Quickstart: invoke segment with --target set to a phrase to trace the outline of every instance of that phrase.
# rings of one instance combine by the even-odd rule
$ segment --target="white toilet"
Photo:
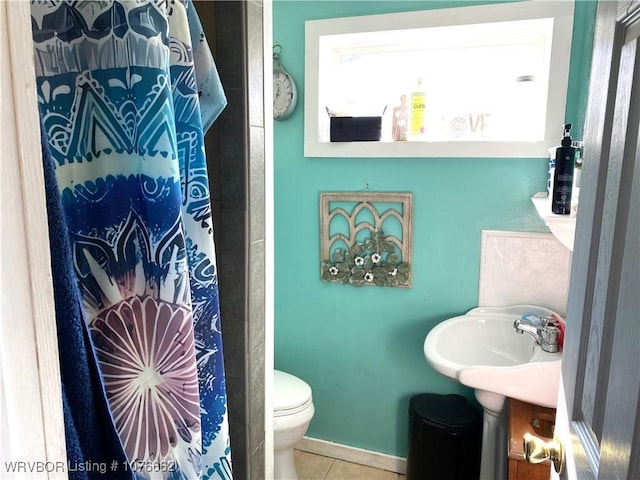
[[[302,380],[290,374],[274,369],[274,396],[273,400],[274,416],[274,468],[275,480],[298,480],[295,468],[293,452],[295,446],[302,438],[307,430],[315,411],[312,401],[312,392],[310,386]]]

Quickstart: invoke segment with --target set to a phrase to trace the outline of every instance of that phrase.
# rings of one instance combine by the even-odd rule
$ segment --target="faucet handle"
[[[554,326],[550,326],[548,327],[544,327],[540,329],[539,333],[543,342],[549,345],[557,345],[559,339],[560,333],[560,329]]]
[[[550,319],[544,318],[541,328],[538,328],[538,334],[540,337],[540,344],[543,350],[552,353],[560,352],[560,346],[561,330],[559,327],[558,322],[554,319]]]

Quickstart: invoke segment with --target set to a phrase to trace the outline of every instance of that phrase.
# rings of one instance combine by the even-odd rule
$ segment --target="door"
[[[556,430],[567,454],[567,467],[560,478],[575,480],[639,479],[640,475],[640,166],[639,128],[640,106],[640,0],[612,1],[599,2],[585,133],[585,155],[571,276],[567,320],[567,328]]]

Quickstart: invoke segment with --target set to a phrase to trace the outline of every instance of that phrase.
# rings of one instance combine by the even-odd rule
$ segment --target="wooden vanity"
[[[549,480],[551,471],[551,463],[548,459],[542,463],[536,464],[527,463],[524,457],[522,441],[524,433],[530,433],[539,437],[546,441],[552,440],[553,434],[553,426],[555,422],[555,409],[541,407],[512,399],[508,399],[509,418],[508,427],[509,434],[508,457],[509,461],[508,470],[508,480]]]

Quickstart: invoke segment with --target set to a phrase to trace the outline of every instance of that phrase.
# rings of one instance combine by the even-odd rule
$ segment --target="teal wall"
[[[311,384],[316,412],[307,436],[398,456],[406,456],[408,398],[421,392],[460,393],[472,399],[472,392],[430,369],[423,354],[424,337],[437,323],[477,306],[481,229],[520,231],[547,231],[530,202],[531,195],[546,188],[547,159],[411,158],[303,158],[304,21],[314,19],[394,12],[463,5],[461,1],[443,2],[413,1],[277,1],[273,3],[273,39],[283,46],[281,61],[297,81],[301,99],[293,117],[275,124],[275,367],[298,376]],[[413,258],[413,288],[407,289],[359,288],[319,281],[319,193],[323,191],[359,191],[367,186],[373,191],[409,191],[414,193]],[[581,138],[586,100],[595,10],[593,2],[577,1],[576,6],[572,61],[566,119],[576,125],[573,138]]]

